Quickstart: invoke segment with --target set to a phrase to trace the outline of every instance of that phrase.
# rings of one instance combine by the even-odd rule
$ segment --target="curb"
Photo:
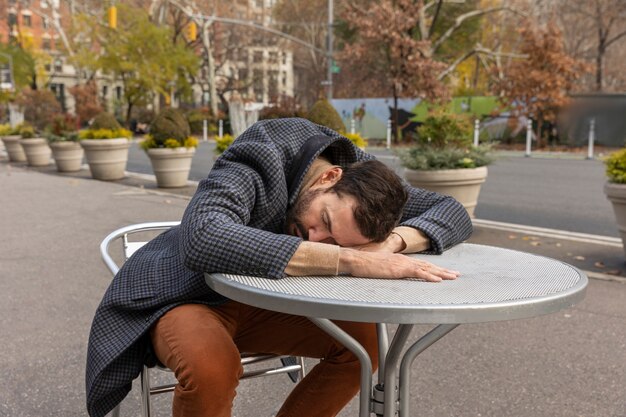
[[[608,236],[571,232],[562,230],[536,227],[511,223],[507,223],[480,219],[472,219],[472,223],[476,226],[490,229],[514,232],[564,240],[595,244],[619,248],[623,248],[622,239]]]

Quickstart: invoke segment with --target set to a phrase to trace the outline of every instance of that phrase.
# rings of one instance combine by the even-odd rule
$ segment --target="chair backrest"
[[[132,240],[130,236],[143,232],[164,231],[180,224],[180,221],[169,221],[167,222],[152,222],[136,224],[120,228],[110,233],[102,242],[100,246],[100,250],[103,261],[112,274],[115,275],[123,262],[118,265],[114,260],[111,254],[112,243],[120,238],[122,242],[122,248],[125,262],[137,250],[148,242],[145,240]]]
[[[118,272],[122,264],[139,249],[147,243],[146,232],[162,232],[180,224],[179,220],[167,222],[152,222],[136,224],[120,228],[110,233],[100,244],[100,250],[103,261],[114,277]],[[242,365],[249,365],[279,359],[283,363],[279,366],[273,366],[261,369],[245,370],[241,379],[267,376],[286,373],[293,382],[303,379],[305,370],[303,358],[247,353],[242,353]],[[173,391],[177,383],[152,386],[148,367],[144,366],[140,378],[141,391],[142,417],[153,417],[150,396]],[[113,249],[112,243],[120,239],[122,243],[123,260],[117,264],[111,253]],[[112,412],[112,416],[119,417],[120,413],[119,403]]]

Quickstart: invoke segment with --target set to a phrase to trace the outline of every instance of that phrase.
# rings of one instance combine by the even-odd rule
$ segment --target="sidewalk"
[[[118,227],[137,222],[180,219],[194,189],[193,185],[174,192],[158,190],[149,178],[132,177],[116,182],[93,181],[86,170],[71,175],[55,173],[53,165],[42,169],[30,169],[21,164],[9,164],[0,156],[0,228],[6,237],[0,240],[0,330],[2,335],[0,363],[0,416],[84,416],[84,367],[86,343],[93,313],[111,277],[99,258],[98,245],[106,234]],[[621,248],[510,232],[477,226],[471,241],[533,252],[556,258],[609,278],[616,276],[617,281],[591,279],[586,299],[573,309],[534,319],[461,326],[421,356],[414,366],[411,406],[423,416],[625,416],[626,410],[623,393],[626,382],[626,333],[623,328],[626,317],[626,284],[618,278],[625,275]],[[235,406],[235,416],[269,416],[276,411],[292,384],[285,378],[242,382]],[[136,387],[123,409],[123,415],[139,415],[138,395]],[[160,415],[168,415],[170,396],[165,394],[155,402]],[[340,416],[356,416],[356,403],[352,403]],[[427,330],[428,326],[417,326],[413,338]],[[605,272],[619,270],[617,276]],[[594,265],[602,261],[603,268]]]

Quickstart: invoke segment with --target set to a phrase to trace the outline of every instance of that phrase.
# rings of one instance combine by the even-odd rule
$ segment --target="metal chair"
[[[114,241],[121,240],[122,246],[122,256],[123,260],[120,265],[147,242],[146,236],[147,232],[163,232],[181,223],[176,221],[168,222],[155,222],[135,224],[120,228],[110,233],[101,243],[100,250],[103,261],[114,277],[120,267],[113,259],[110,252],[112,248],[111,245]],[[241,353],[241,361],[244,366],[244,372],[241,379],[245,379],[286,373],[295,384],[305,376],[305,370],[303,358],[299,358],[266,354]],[[151,395],[174,391],[176,383],[155,386],[151,386],[150,375],[150,368],[144,365],[140,377],[142,417],[149,417],[153,416],[151,401]],[[265,362],[271,360],[279,360],[283,363],[279,366],[271,366],[262,369],[246,370],[245,367],[252,364]],[[111,417],[120,417],[120,405],[119,403],[111,413]],[[137,236],[133,237],[140,240],[130,240],[130,236],[142,234],[142,240]],[[171,370],[157,366],[157,370],[168,372],[172,372]]]

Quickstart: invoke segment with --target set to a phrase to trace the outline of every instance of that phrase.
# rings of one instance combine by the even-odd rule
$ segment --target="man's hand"
[[[455,280],[460,274],[459,272],[439,267],[429,262],[409,257],[401,254],[380,252],[369,252],[357,250],[349,248],[341,248],[339,260],[339,273],[347,273],[354,276],[380,278],[398,279],[407,278],[417,278],[432,282],[439,282],[443,280]]]
[[[404,241],[400,235],[392,232],[386,240],[382,242],[378,243],[371,243],[364,245],[353,247],[355,249],[363,251],[372,252],[398,253],[405,249],[406,245]]]

